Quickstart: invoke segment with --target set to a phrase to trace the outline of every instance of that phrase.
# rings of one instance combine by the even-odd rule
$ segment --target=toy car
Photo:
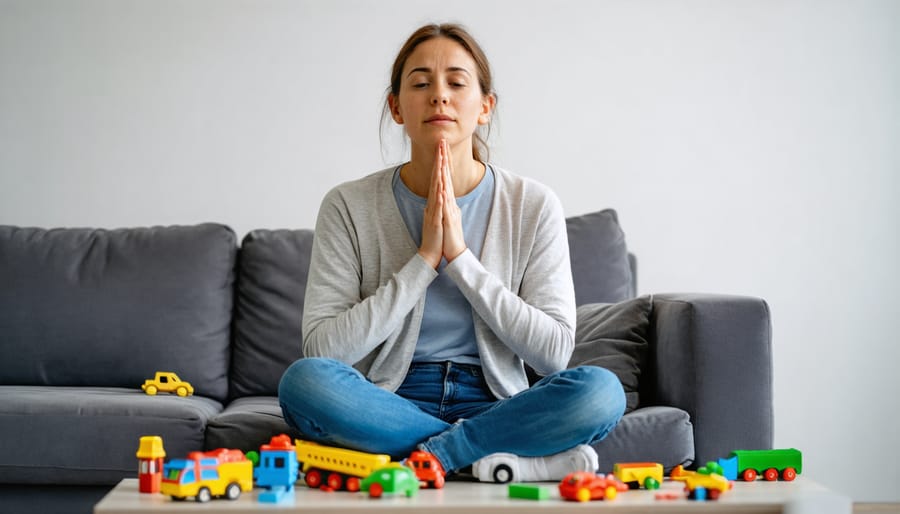
[[[619,492],[623,492],[629,489],[627,485],[617,479],[611,474],[603,476],[588,472],[581,471],[568,474],[559,484],[559,495],[565,499],[583,502],[600,499],[613,500]]]
[[[659,488],[663,480],[663,467],[661,463],[641,462],[631,462],[627,463],[614,463],[613,475],[619,480],[629,485],[630,488],[636,489],[642,487],[649,490],[654,490]]]
[[[412,468],[415,474],[422,484],[422,487],[439,489],[444,486],[445,478],[440,464],[433,455],[427,452],[416,450],[410,456],[405,463],[408,467]]]
[[[511,453],[498,452],[479,459],[472,466],[472,473],[480,482],[493,482],[503,484],[519,480],[521,476],[519,465],[519,456]],[[588,445],[579,445],[557,455],[565,456],[573,466],[569,469],[591,472],[598,468],[597,453]],[[559,475],[548,479],[556,480]]]
[[[721,467],[716,462],[709,462],[707,466],[699,468],[696,472],[684,470],[681,465],[675,467],[671,472],[670,477],[675,480],[684,481],[689,499],[701,501],[707,499],[714,500],[718,499],[721,494],[732,488],[732,482],[723,476]]]
[[[148,395],[155,395],[159,392],[173,392],[182,397],[193,394],[194,390],[190,383],[183,381],[173,372],[156,372],[154,379],[147,379],[141,387]]]
[[[368,492],[370,497],[375,498],[379,498],[385,493],[404,493],[407,497],[411,497],[415,495],[420,487],[419,480],[411,468],[397,463],[392,464],[378,469],[363,480],[360,484],[360,490]]]

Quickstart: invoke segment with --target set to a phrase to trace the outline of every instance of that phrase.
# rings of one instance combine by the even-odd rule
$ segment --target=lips
[[[446,115],[440,114],[429,117],[425,121],[429,123],[432,122],[450,122],[455,121],[451,117]]]

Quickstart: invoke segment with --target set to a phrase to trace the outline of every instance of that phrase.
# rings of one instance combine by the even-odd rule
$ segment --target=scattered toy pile
[[[163,465],[164,451],[160,436],[145,436],[140,438],[137,454],[139,461],[139,492],[144,493],[162,493],[177,501],[192,497],[200,503],[215,498],[237,499],[242,492],[251,491],[255,485],[266,490],[258,494],[258,501],[273,503],[293,499],[292,490],[302,470],[307,486],[328,491],[361,491],[376,499],[388,493],[415,496],[420,488],[443,488],[444,472],[439,461],[427,452],[417,451],[402,462],[392,462],[388,455],[366,453],[297,440],[292,444],[289,436],[282,434],[271,438],[270,443],[246,454],[238,450],[224,448],[207,452],[192,452],[184,459],[173,459]],[[793,481],[802,469],[802,454],[796,449],[739,450],[716,462],[710,462],[693,472],[676,465],[670,475],[671,480],[685,483],[684,492],[660,491],[653,496],[658,500],[690,499],[698,501],[715,500],[732,488],[734,480],[752,481],[757,479]],[[557,486],[562,499],[583,502],[594,500],[613,500],[620,493],[635,489],[658,490],[663,482],[663,465],[651,462],[615,463],[612,474],[604,475],[581,471],[568,474]],[[551,495],[547,488],[529,484],[510,484],[507,491],[510,498],[546,501]]]

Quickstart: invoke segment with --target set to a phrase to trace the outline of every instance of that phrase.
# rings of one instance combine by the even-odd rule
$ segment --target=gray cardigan
[[[391,188],[393,167],[335,187],[324,198],[318,214],[308,278],[302,326],[304,356],[330,357],[354,366],[378,386],[394,391],[401,385],[412,360],[424,308],[425,292],[438,273],[421,258],[397,207]],[[467,250],[444,268],[473,307],[476,339],[487,384],[497,398],[508,397],[528,387],[523,361],[540,374],[548,374],[565,368],[573,351],[576,308],[564,213],[559,200],[548,187],[493,166],[497,180],[481,260]]]

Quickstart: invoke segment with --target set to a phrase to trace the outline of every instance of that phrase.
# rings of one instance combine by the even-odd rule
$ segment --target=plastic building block
[[[559,493],[564,499],[583,502],[600,499],[611,500],[615,498],[619,492],[623,492],[629,489],[627,485],[617,479],[611,474],[603,476],[588,472],[575,472],[566,476],[559,484]]]
[[[257,498],[258,502],[263,503],[281,503],[293,498],[289,494],[292,490],[292,488],[288,488],[284,486],[273,486],[268,489],[260,492]]]
[[[299,464],[296,457],[295,448],[287,434],[281,434],[271,438],[270,443],[260,447],[260,453],[256,456],[257,460],[253,475],[257,485],[268,490],[260,493],[257,501],[271,503],[277,503],[286,497],[288,493],[293,491],[294,483],[298,480],[299,470]]]
[[[191,452],[186,459],[174,459],[164,465],[161,492],[170,496],[175,500],[182,500],[188,497],[194,497],[197,502],[205,503],[214,497],[223,497],[234,501],[244,492],[251,491],[253,487],[253,463],[239,450],[219,449],[208,452]]]
[[[305,474],[305,483],[312,488],[320,488],[327,487],[334,490],[360,491],[360,481],[362,477],[367,477],[377,469],[387,466],[391,462],[390,455],[368,453],[322,445],[316,443],[295,439],[296,458]]]
[[[141,436],[139,442],[139,446],[136,456],[139,460],[138,472],[139,486],[140,493],[158,493],[160,490],[163,466],[163,459],[166,455],[163,445],[163,439],[159,436]]]
[[[418,492],[419,486],[419,480],[411,468],[397,463],[394,463],[378,469],[364,479],[360,484],[361,490],[368,492],[371,498],[379,498],[386,493],[403,493],[408,497],[412,497]]]
[[[785,481],[793,481],[802,470],[802,454],[798,449],[790,448],[788,449],[758,450],[737,450],[732,452],[728,458],[719,459],[718,464],[723,470],[724,476],[730,480],[755,481],[759,475],[769,481],[781,479]]]
[[[663,480],[664,473],[662,464],[658,463],[642,462],[632,462],[628,463],[618,463],[614,464],[613,475],[619,480],[627,484],[632,488],[644,487],[645,489],[652,490],[658,489]]]
[[[508,487],[508,495],[510,498],[514,498],[534,500],[544,500],[550,498],[550,492],[547,488],[535,485],[527,484],[510,484]]]
[[[148,395],[155,395],[159,392],[173,392],[182,397],[193,394],[194,390],[190,383],[181,380],[175,373],[171,372],[158,371],[153,379],[147,379],[141,387]]]
[[[422,487],[439,489],[443,487],[445,482],[444,472],[441,464],[432,454],[421,450],[415,450],[405,462],[415,473],[420,482]]]

